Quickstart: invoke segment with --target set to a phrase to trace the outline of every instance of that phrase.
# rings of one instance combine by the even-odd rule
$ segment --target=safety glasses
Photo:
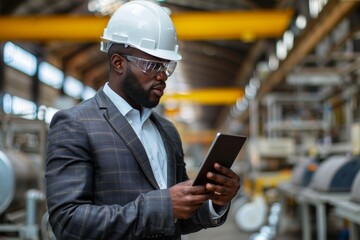
[[[122,56],[130,62],[134,63],[140,70],[146,74],[154,76],[164,71],[166,73],[167,77],[170,77],[176,68],[177,62],[173,61],[166,62],[150,60],[137,57],[133,56],[126,55]]]

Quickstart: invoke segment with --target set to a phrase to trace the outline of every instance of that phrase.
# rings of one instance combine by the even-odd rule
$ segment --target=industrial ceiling
[[[164,105],[170,113],[177,112],[183,106],[191,105],[197,117],[188,120],[198,124],[189,124],[195,130],[211,130],[223,128],[229,118],[231,110],[245,96],[245,89],[251,79],[256,78],[258,82],[256,99],[260,100],[272,91],[283,91],[292,92],[296,88],[285,83],[286,76],[292,72],[315,67],[330,68],[334,71],[340,71],[331,59],[344,57],[344,46],[349,39],[356,43],[356,34],[360,26],[358,19],[358,1],[329,0],[317,17],[310,17],[308,8],[312,1],[278,0],[164,0],[158,2],[171,11],[180,42],[180,52],[183,58],[173,77],[168,80],[168,95],[164,97]],[[0,0],[0,40],[17,42],[44,59],[95,89],[100,87],[108,80],[108,67],[105,54],[100,52],[99,47],[100,36],[109,16],[89,11],[89,3],[95,1],[81,0]],[[296,33],[293,47],[274,69],[267,67],[270,58],[276,54],[276,41],[282,39],[284,32],[290,29],[300,13],[309,19],[306,28]],[[343,35],[335,42],[328,43],[327,52],[319,57],[316,49],[326,36],[332,33],[341,21],[350,17],[349,34]],[[232,114],[239,128],[245,131],[250,111],[245,109],[242,113]],[[356,65],[356,57],[352,56],[345,61]]]

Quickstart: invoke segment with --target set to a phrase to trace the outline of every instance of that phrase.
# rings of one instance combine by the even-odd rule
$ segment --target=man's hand
[[[190,218],[195,211],[206,201],[211,197],[212,197],[213,193],[206,190],[204,186],[192,186],[192,179],[184,182],[177,184],[169,188],[170,194],[172,201],[174,218],[179,219],[186,219]]]
[[[221,206],[227,205],[234,198],[238,191],[240,187],[240,179],[238,175],[234,173],[231,169],[225,167],[215,162],[214,166],[217,171],[216,173],[212,172],[207,172],[207,178],[215,182],[215,184],[209,183],[206,184],[206,189],[214,193],[214,194],[211,198],[214,204]]]

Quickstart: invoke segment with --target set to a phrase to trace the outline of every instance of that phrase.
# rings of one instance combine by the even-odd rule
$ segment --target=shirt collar
[[[135,109],[120,96],[116,93],[109,87],[108,83],[109,82],[105,83],[103,90],[105,93],[110,99],[121,113],[124,116],[126,116],[129,112],[134,111],[139,111]],[[145,122],[150,116],[152,112],[151,109],[142,107],[141,122]]]

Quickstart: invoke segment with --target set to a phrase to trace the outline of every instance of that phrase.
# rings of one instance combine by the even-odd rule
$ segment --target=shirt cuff
[[[209,201],[209,207],[211,218],[211,219],[214,223],[218,223],[221,217],[224,216],[224,215],[228,209],[229,208],[229,204],[225,205],[218,209],[218,211],[215,211],[213,204],[213,202],[211,201]]]

